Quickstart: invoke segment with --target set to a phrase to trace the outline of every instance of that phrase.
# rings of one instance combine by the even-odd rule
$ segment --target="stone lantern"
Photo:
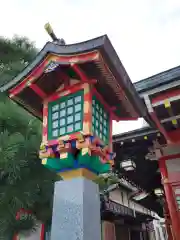
[[[62,177],[63,181],[59,181],[55,185],[51,240],[63,239],[64,240],[101,240],[100,212],[100,207],[99,192],[97,184],[93,181],[97,175],[111,171],[114,161],[115,154],[112,149],[112,120],[118,121],[133,120],[146,115],[146,110],[134,88],[108,37],[105,35],[100,37],[80,43],[67,45],[61,43],[57,40],[53,42],[48,42],[31,63],[17,76],[7,84],[1,87],[0,91],[7,91],[10,98],[19,104],[43,122],[42,139],[39,154],[42,164]]]

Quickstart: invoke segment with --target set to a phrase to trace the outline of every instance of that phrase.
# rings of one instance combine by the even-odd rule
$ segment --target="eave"
[[[115,164],[115,168],[118,172],[126,177],[130,181],[134,182],[138,186],[145,190],[149,195],[144,199],[139,201],[139,203],[152,210],[156,212],[160,215],[162,215],[162,208],[159,203],[156,203],[157,199],[153,192],[155,188],[162,187],[161,182],[161,177],[158,171],[159,168],[157,159],[149,160],[147,157],[150,150],[153,146],[154,141],[158,140],[162,145],[166,143],[163,135],[159,133],[160,132],[149,127],[138,129],[130,132],[116,135],[113,136],[113,148],[116,153]],[[128,158],[132,158],[136,165],[136,169],[133,171],[126,171],[120,168],[120,161]]]
[[[173,68],[140,81],[135,83],[134,85],[136,89],[145,103],[151,118],[154,122],[157,128],[164,136],[167,142],[176,143],[180,142],[180,136],[179,138],[180,128],[180,107],[179,109],[180,101],[180,66]]]
[[[22,72],[11,81],[5,85],[0,87],[0,92],[10,91],[18,85],[20,86],[23,82],[28,76],[32,76],[34,79],[34,71],[36,72],[37,78],[41,76],[47,63],[45,60],[49,55],[61,57],[60,65],[68,64],[70,63],[65,61],[65,58],[72,56],[74,62],[76,57],[77,56],[95,51],[98,55],[96,59],[90,59],[95,62],[101,72],[107,76],[107,83],[104,87],[104,91],[106,90],[107,94],[103,96],[109,101],[108,97],[109,89],[106,85],[112,86],[112,82],[115,84],[112,92],[115,91],[110,97],[114,99],[116,94],[115,106],[111,107],[124,106],[124,110],[120,109],[117,109],[116,115],[124,111],[124,116],[123,114],[122,119],[134,119],[140,117],[145,117],[148,122],[152,125],[152,122],[149,117],[147,110],[144,104],[138,95],[126,71],[118,57],[111,43],[106,35],[99,37],[85,42],[74,44],[62,46],[49,42],[45,46],[39,53],[36,57],[33,62],[28,65]],[[86,66],[81,65],[84,72],[86,72],[88,65]],[[78,56],[76,60],[76,64],[82,64],[82,62],[78,62]],[[102,85],[97,84],[97,88],[102,89]],[[20,96],[20,104],[23,105],[23,100]],[[34,115],[38,116],[43,113],[35,113],[35,114],[31,111]],[[18,96],[15,96],[14,100],[18,102]],[[36,81],[37,79],[33,80],[31,81]],[[28,110],[30,109],[25,106]],[[41,95],[43,96],[43,92]]]
[[[153,89],[161,87],[164,85],[171,84],[171,87],[174,83],[176,85],[177,80],[179,85],[180,79],[180,66],[178,66],[173,68],[172,68],[154,75],[136,82],[135,84],[134,82],[134,86],[138,93],[141,94],[145,92],[147,92]]]

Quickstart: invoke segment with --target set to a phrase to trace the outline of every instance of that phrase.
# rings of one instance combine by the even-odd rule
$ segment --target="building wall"
[[[145,208],[141,205],[134,201],[130,200],[128,200],[128,194],[124,189],[118,188],[120,189],[115,189],[114,191],[110,192],[110,198],[111,200],[126,206],[132,209],[141,213],[148,214],[152,213],[151,212],[149,209]],[[150,232],[148,234],[149,236],[149,240],[167,240],[166,228],[165,227],[162,223],[164,220],[159,218],[159,220],[154,220],[151,225],[152,225],[152,229],[148,231]]]
[[[153,215],[151,211],[148,209],[144,207],[136,202],[132,200],[129,200],[128,192],[127,192],[123,189],[122,188],[118,188],[111,192],[109,196],[111,200],[118,203],[128,207],[134,210],[134,211],[136,210],[138,212],[145,214]]]
[[[116,240],[115,227],[115,225],[111,222],[106,221],[102,221],[102,240]]]

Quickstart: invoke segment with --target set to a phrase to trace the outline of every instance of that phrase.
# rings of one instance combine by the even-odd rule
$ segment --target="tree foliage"
[[[53,190],[53,184],[56,179],[56,175],[43,167],[38,157],[38,152],[41,139],[41,123],[16,104],[7,98],[5,94],[1,94],[0,97],[0,235],[3,240],[7,239],[11,239],[14,234],[21,231],[32,229],[35,225],[36,219],[46,222],[50,220],[51,216],[51,206]],[[16,37],[11,40],[0,38],[0,86],[8,82],[22,70],[34,57],[37,51],[33,45],[27,38]],[[25,214],[24,217],[17,221],[16,214],[21,208],[31,210],[32,214]]]
[[[0,239],[5,240],[11,240],[16,233],[28,234],[29,230],[32,231],[36,226],[37,219],[47,224],[51,221],[52,207],[52,199],[53,195],[54,181],[57,180],[57,176],[42,166],[38,156],[38,152],[41,140],[41,123],[16,104],[7,98],[6,94],[0,94]],[[6,83],[7,83],[21,71],[36,55],[37,51],[32,43],[26,38],[17,36],[11,40],[0,37],[0,87]],[[112,175],[107,177],[99,176],[96,181],[99,185],[102,193],[112,184],[117,182],[117,178]],[[32,214],[23,213],[20,219],[16,219],[16,215],[20,209],[30,210]]]
[[[113,173],[108,173],[110,174],[100,175],[99,175],[95,181],[95,182],[99,185],[100,193],[105,193],[111,185],[116,184],[119,182],[119,179],[117,175]]]

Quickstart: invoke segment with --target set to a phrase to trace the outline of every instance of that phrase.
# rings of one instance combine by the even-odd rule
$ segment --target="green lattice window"
[[[180,196],[176,196],[176,198],[179,211],[180,209]]]
[[[60,136],[61,136],[82,130],[83,120],[83,91],[78,91],[77,93],[69,95],[70,96],[63,97],[56,101],[51,103],[49,103],[48,110],[49,111],[48,116],[48,139],[54,139]]]
[[[109,115],[105,110],[102,104],[94,97],[93,96],[92,115],[92,130],[95,135],[100,138],[103,142],[107,144],[109,139]]]

